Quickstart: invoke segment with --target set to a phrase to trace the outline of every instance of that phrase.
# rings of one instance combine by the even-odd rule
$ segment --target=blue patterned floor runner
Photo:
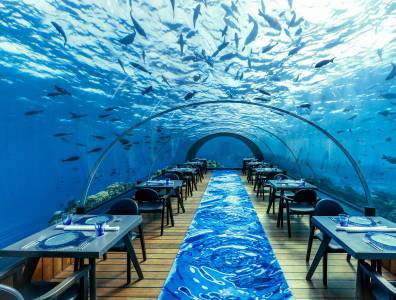
[[[163,300],[174,299],[290,299],[292,295],[281,269],[263,229],[242,181],[236,172],[230,171],[215,171],[212,175],[205,193],[191,225],[182,244],[159,298]]]

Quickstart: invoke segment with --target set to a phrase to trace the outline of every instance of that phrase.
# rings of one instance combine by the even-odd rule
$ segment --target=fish
[[[311,106],[313,106],[309,103],[304,103],[298,106],[300,108],[307,109],[311,109]]]
[[[97,117],[102,119],[107,117],[111,115],[112,114],[102,114]]]
[[[217,50],[212,54],[212,58],[213,57],[217,56],[220,52],[228,46],[229,42],[227,42],[224,40],[222,44],[218,46]]]
[[[248,66],[248,68],[251,69],[252,68],[252,64],[251,59],[249,56],[247,60]]]
[[[391,62],[392,69],[388,75],[385,80],[389,80],[393,79],[396,75],[396,64],[392,63]]]
[[[387,161],[392,164],[396,164],[396,157],[393,156],[383,155],[382,158],[383,159]]]
[[[91,136],[99,140],[103,140],[106,138],[104,136],[94,135]]]
[[[237,51],[238,51],[239,45],[239,41],[240,39],[237,33],[238,32],[235,32],[234,37],[235,46]]]
[[[150,72],[144,67],[139,64],[132,62],[131,61],[131,65],[135,68],[147,73],[151,75],[151,72]]]
[[[266,45],[268,46],[263,47],[261,52],[264,53],[265,53],[271,50],[277,45],[278,45],[278,42],[275,42],[277,43],[270,45],[272,44]]]
[[[380,49],[376,49],[378,50],[376,51],[379,58],[380,58],[381,62],[383,61],[383,56],[382,58],[383,53],[383,49],[382,48],[378,48]]]
[[[146,54],[144,48],[142,51],[142,59],[145,65],[146,61]]]
[[[247,37],[244,44],[245,46],[245,47],[249,44],[255,40],[258,34],[258,24],[256,20],[251,16],[249,14],[249,23],[253,23],[253,26],[251,31]]]
[[[270,96],[272,95],[267,91],[263,89],[258,89],[259,92],[265,95]]]
[[[233,22],[229,19],[227,18],[222,19],[224,20],[225,24],[231,28],[236,29],[234,30],[240,31],[239,27]]]
[[[119,118],[113,118],[108,120],[111,122],[121,121],[121,119]]]
[[[296,54],[302,49],[303,45],[299,45],[301,46],[298,46],[292,49],[288,52],[288,56],[294,55]]]
[[[359,114],[355,114],[353,115],[346,120],[354,120],[358,115]]]
[[[195,7],[193,15],[193,25],[195,29],[196,27],[196,22],[198,18],[199,15],[201,15],[201,4],[199,4]]]
[[[198,82],[201,78],[201,74],[197,74],[193,76],[193,80],[196,82]]]
[[[278,20],[275,18],[269,15],[265,14],[265,12],[264,12],[259,9],[259,15],[263,17],[266,20],[270,27],[271,27],[276,30],[281,31],[282,29],[282,28]]]
[[[137,33],[139,33],[139,34],[147,39],[147,37],[146,33],[139,23],[138,22],[132,15],[132,9],[130,12],[130,16],[134,27]]]
[[[253,99],[265,102],[269,102],[272,101],[268,98],[258,97],[256,97]]]
[[[162,79],[162,81],[168,85],[170,88],[171,86],[167,78],[163,75],[161,75]]]
[[[301,27],[297,29],[295,33],[295,35],[301,35],[302,31],[302,28]]]
[[[72,112],[70,112],[71,117],[69,118],[74,119],[79,119],[87,116],[87,114],[79,114]]]
[[[127,35],[119,40],[119,43],[124,44],[122,45],[128,46],[128,45],[133,43],[136,36],[136,31],[134,31],[134,32]]]
[[[333,63],[335,58],[335,57],[331,59],[326,59],[319,62],[315,65],[315,68],[319,68],[324,66],[330,63]]]
[[[221,7],[225,12],[226,16],[233,16],[233,12],[231,8],[225,4],[223,3],[222,2]]]
[[[118,141],[122,144],[125,145],[131,144],[130,143],[130,141],[126,139],[122,138]]]
[[[101,151],[103,149],[101,147],[98,147],[94,148],[90,150],[86,153],[89,153],[87,154],[94,153]]]
[[[387,142],[391,142],[392,140],[391,136],[390,138],[389,136],[388,139],[387,137],[385,141]]]
[[[81,158],[78,156],[71,156],[71,157],[61,160],[63,162],[71,162],[79,160]]]
[[[52,135],[55,137],[61,137],[68,136],[72,135],[72,133],[68,133],[60,132],[61,133],[56,133]]]
[[[244,72],[241,72],[240,77],[239,75],[239,80],[242,80],[244,77]]]
[[[289,7],[292,8],[293,6],[293,0],[288,0]]]
[[[30,110],[32,111],[28,111],[24,113],[24,115],[29,116],[36,115],[44,112],[44,110]]]
[[[382,97],[386,99],[396,99],[396,93],[384,93],[386,94],[381,94]]]
[[[142,94],[143,96],[149,93],[153,92],[153,86],[149,85],[151,86],[149,86],[142,91]]]
[[[233,65],[235,63],[233,62],[229,64],[229,66],[228,64],[224,70],[224,71],[226,74]]]
[[[177,0],[170,0],[171,5],[173,14],[173,19],[175,16],[175,1]]]
[[[123,62],[119,59],[118,58],[118,62],[123,71],[126,75],[128,75],[125,69]]]
[[[228,28],[228,26],[227,24],[221,32],[221,36],[224,37],[226,36]]]
[[[193,92],[188,92],[184,97],[185,100],[189,100],[193,98],[197,93],[196,91],[191,91]]]
[[[180,45],[180,48],[181,56],[185,55],[184,54],[184,46],[186,43],[184,39],[183,38],[183,34],[181,33],[178,40],[178,44]]]
[[[118,106],[113,106],[115,107],[109,107],[103,110],[107,112],[115,110],[119,108]]]
[[[67,37],[64,30],[63,29],[59,24],[53,21],[51,23],[62,37],[63,37],[64,41],[64,46],[66,46],[67,42]]]

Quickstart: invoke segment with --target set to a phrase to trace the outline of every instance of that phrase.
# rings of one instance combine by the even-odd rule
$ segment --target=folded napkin
[[[396,228],[392,228],[384,226],[380,226],[366,227],[351,226],[343,227],[339,225],[337,225],[336,228],[336,230],[340,231],[353,232],[396,232]]]
[[[56,225],[56,229],[70,230],[79,231],[95,231],[95,225]],[[118,226],[117,226],[104,225],[104,230],[107,231],[117,231],[121,228]]]

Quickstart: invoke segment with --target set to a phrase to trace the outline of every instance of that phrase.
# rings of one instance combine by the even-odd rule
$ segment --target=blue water
[[[214,171],[199,207],[177,255],[174,263],[159,298],[164,300],[169,299],[289,299],[292,295],[285,278],[264,231],[242,181],[236,172],[228,171]]]
[[[0,5],[0,154],[2,161],[0,176],[0,247],[48,225],[55,212],[64,211],[82,201],[88,178],[107,147],[116,142],[99,165],[88,191],[89,196],[100,193],[113,183],[129,184],[148,177],[159,168],[183,162],[190,146],[200,138],[216,132],[228,132],[240,134],[254,141],[261,149],[266,160],[288,170],[291,175],[308,179],[330,193],[360,208],[367,204],[360,182],[342,152],[323,134],[298,120],[271,110],[247,105],[251,103],[264,103],[296,113],[321,126],[337,138],[353,156],[367,180],[373,200],[380,214],[396,221],[396,211],[394,203],[396,170],[396,77],[392,76],[392,63],[396,63],[396,6],[394,0],[89,0],[1,0]],[[235,162],[245,154],[237,141],[219,148],[213,140],[202,149],[222,165],[238,167]],[[117,140],[118,136],[131,126],[159,112],[184,104],[206,101],[237,100],[246,104],[211,104],[170,112],[143,125]],[[335,57],[334,61],[320,68],[314,68],[318,62]],[[179,36],[183,36],[183,54]]]

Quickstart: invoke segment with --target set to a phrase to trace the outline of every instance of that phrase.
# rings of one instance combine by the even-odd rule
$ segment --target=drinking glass
[[[95,224],[95,228],[96,236],[98,237],[104,235],[104,224],[106,223],[97,223]]]
[[[349,215],[345,214],[339,214],[338,217],[339,222],[340,226],[345,227],[347,227],[349,222]]]

